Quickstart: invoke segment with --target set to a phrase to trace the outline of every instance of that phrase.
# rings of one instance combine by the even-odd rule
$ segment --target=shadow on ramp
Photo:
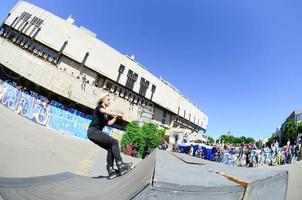
[[[154,172],[155,152],[138,164],[135,168],[123,176],[110,180],[101,176],[94,178],[82,176],[70,173],[62,173],[53,175],[28,178],[0,178],[0,200],[19,200],[24,199],[33,200],[48,199],[60,200],[67,199],[65,200],[84,199],[120,199],[118,200],[131,199],[134,197],[150,183]]]
[[[122,176],[108,181],[105,176],[93,177],[94,178],[81,176],[70,173],[64,173],[46,176],[27,178],[0,178],[0,200],[19,200],[23,199],[34,200],[40,199],[44,200],[83,199],[116,199],[120,200],[129,199],[166,199],[164,200],[175,199],[205,199],[209,200],[226,199],[236,199],[240,200],[253,199],[285,199],[287,190],[288,175],[287,171],[257,170],[233,167],[207,161],[183,154],[176,154],[165,151],[157,150],[138,164],[133,170]]]

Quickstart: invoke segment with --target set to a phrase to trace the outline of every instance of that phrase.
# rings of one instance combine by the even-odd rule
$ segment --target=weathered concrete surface
[[[220,168],[220,173],[216,172],[219,167],[207,161],[203,164],[197,160],[198,165],[185,163],[186,158],[192,161],[191,157],[181,154],[172,154],[169,152],[157,150],[137,165],[137,167],[127,174],[113,180],[108,180],[103,177],[94,179],[90,177],[81,176],[69,173],[64,173],[42,177],[24,178],[0,178],[0,195],[4,200],[33,199],[135,199],[214,199],[285,199],[286,189],[284,194],[283,187],[287,188],[287,173],[280,171],[262,170],[267,173],[262,173],[261,170],[253,170],[246,169],[246,176],[241,172],[237,172],[236,168],[224,170]],[[246,187],[238,182],[228,178],[230,175],[236,179],[247,178],[243,181],[248,183]],[[255,175],[258,171],[261,175]],[[280,187],[278,191],[276,185]],[[278,175],[283,173],[283,176]],[[222,171],[226,172],[224,175]]]
[[[262,169],[267,170],[288,170],[289,174],[288,181],[288,188],[286,200],[301,200],[302,198],[301,186],[302,184],[302,161],[301,161],[290,164],[279,166],[266,166]]]
[[[217,163],[178,153],[174,153],[172,154],[187,163],[193,164],[197,164],[200,170],[204,171],[208,170],[224,176],[233,181],[236,182],[246,188],[244,196],[244,199],[285,199],[287,190],[288,180],[288,174],[287,170],[264,170],[253,168],[247,168],[231,166],[220,163]]]
[[[106,175],[105,163],[106,161],[106,151],[98,147],[94,143],[76,138],[69,135],[65,135],[49,129],[32,122],[15,113],[2,105],[0,105],[0,177],[29,177],[49,175],[68,171],[76,174],[90,176]],[[135,159],[131,157],[123,155],[124,161],[138,163],[140,159]]]
[[[285,199],[288,177],[287,171],[281,170],[237,168],[196,158],[183,154],[175,154],[165,151],[156,151],[143,161],[123,156],[126,161],[136,162],[136,168],[124,176],[110,181],[105,178],[105,162],[106,152],[90,142],[77,139],[68,135],[63,135],[31,122],[0,105],[0,161],[0,195],[2,199],[126,199],[246,199]]]
[[[169,199],[183,199],[185,196],[185,199],[195,199],[199,197],[202,197],[206,199],[241,199],[244,193],[244,189],[241,185],[234,183],[226,178],[212,171],[206,170],[201,170],[199,165],[194,165],[188,164],[179,159],[168,152],[161,151],[157,153],[155,173],[153,181],[153,185],[154,189],[160,189],[156,195],[161,198],[166,197]],[[171,191],[168,195],[166,191],[161,193],[161,190]],[[186,157],[187,155],[181,154]]]
[[[126,200],[134,197],[149,184],[153,174],[155,154],[152,154],[145,160],[137,165],[136,168],[125,175],[112,180],[108,180],[105,178],[94,178],[76,175],[69,173],[64,173],[42,177],[26,178],[0,178],[0,196],[5,200],[17,200],[28,199],[32,200],[49,199],[55,200],[70,199],[78,200],[83,199],[91,200],[100,199],[113,199]]]

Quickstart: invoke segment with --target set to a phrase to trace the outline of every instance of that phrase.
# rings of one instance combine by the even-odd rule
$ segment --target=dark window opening
[[[112,83],[111,82],[107,82],[105,88],[109,90],[111,89],[112,85]]]
[[[125,66],[124,65],[120,65],[118,72],[121,73],[123,73],[125,68]]]
[[[114,86],[114,88],[113,92],[115,93],[117,91],[118,87],[116,86]]]
[[[126,87],[132,90],[133,90],[135,82],[136,82],[138,75],[131,70],[129,70],[128,73],[127,77],[128,76],[126,84]]]
[[[32,39],[27,36],[23,35],[6,27],[3,28],[6,28],[4,29],[9,31],[9,33],[0,35],[1,36],[5,37],[16,45],[29,52],[32,53],[43,60],[52,64],[55,64],[55,58],[58,57],[58,53],[39,43],[31,40]]]
[[[162,124],[165,124],[166,122],[166,118],[167,114],[165,110],[163,113],[162,121],[161,119]]]
[[[147,88],[148,90],[149,84],[150,84],[148,80],[146,80],[143,78],[141,78],[140,84],[140,88],[139,93],[140,95],[145,96],[146,94]]]

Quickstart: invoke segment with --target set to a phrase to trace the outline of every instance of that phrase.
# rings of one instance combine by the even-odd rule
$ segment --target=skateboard
[[[111,180],[124,175],[131,171],[133,169],[135,168],[134,164],[130,169],[130,170],[126,171],[124,174],[120,174],[117,169],[115,169],[116,175],[115,177],[111,178],[110,179],[108,175],[107,177],[108,178],[106,179]]]

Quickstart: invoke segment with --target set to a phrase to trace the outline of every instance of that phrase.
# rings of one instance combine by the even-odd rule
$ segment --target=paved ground
[[[18,115],[2,105],[0,105],[0,177],[29,177],[47,175],[58,173],[67,172],[93,177],[106,175],[105,164],[106,156],[106,152],[89,141],[85,141],[69,135],[59,133],[34,123]],[[266,167],[269,169],[287,169],[289,172],[289,181],[287,197],[288,200],[302,199],[302,195],[300,195],[300,188],[302,184],[302,161],[294,164],[277,167]],[[141,161],[124,155],[124,160],[136,163]]]
[[[284,170],[288,170],[289,174],[288,188],[287,195],[287,200],[301,200],[302,198],[302,193],[301,189],[302,183],[302,161],[300,161],[293,164],[284,165],[280,166],[268,166],[263,168],[279,170],[281,169]]]
[[[90,141],[83,140],[66,134],[62,134],[55,131],[34,123],[10,110],[2,105],[0,105],[0,173],[0,177],[28,177],[46,175],[64,172],[70,172],[81,175],[90,176],[106,175],[105,165],[106,159],[106,151],[98,147]],[[135,163],[139,162],[141,160],[123,155],[124,161],[131,161]]]

